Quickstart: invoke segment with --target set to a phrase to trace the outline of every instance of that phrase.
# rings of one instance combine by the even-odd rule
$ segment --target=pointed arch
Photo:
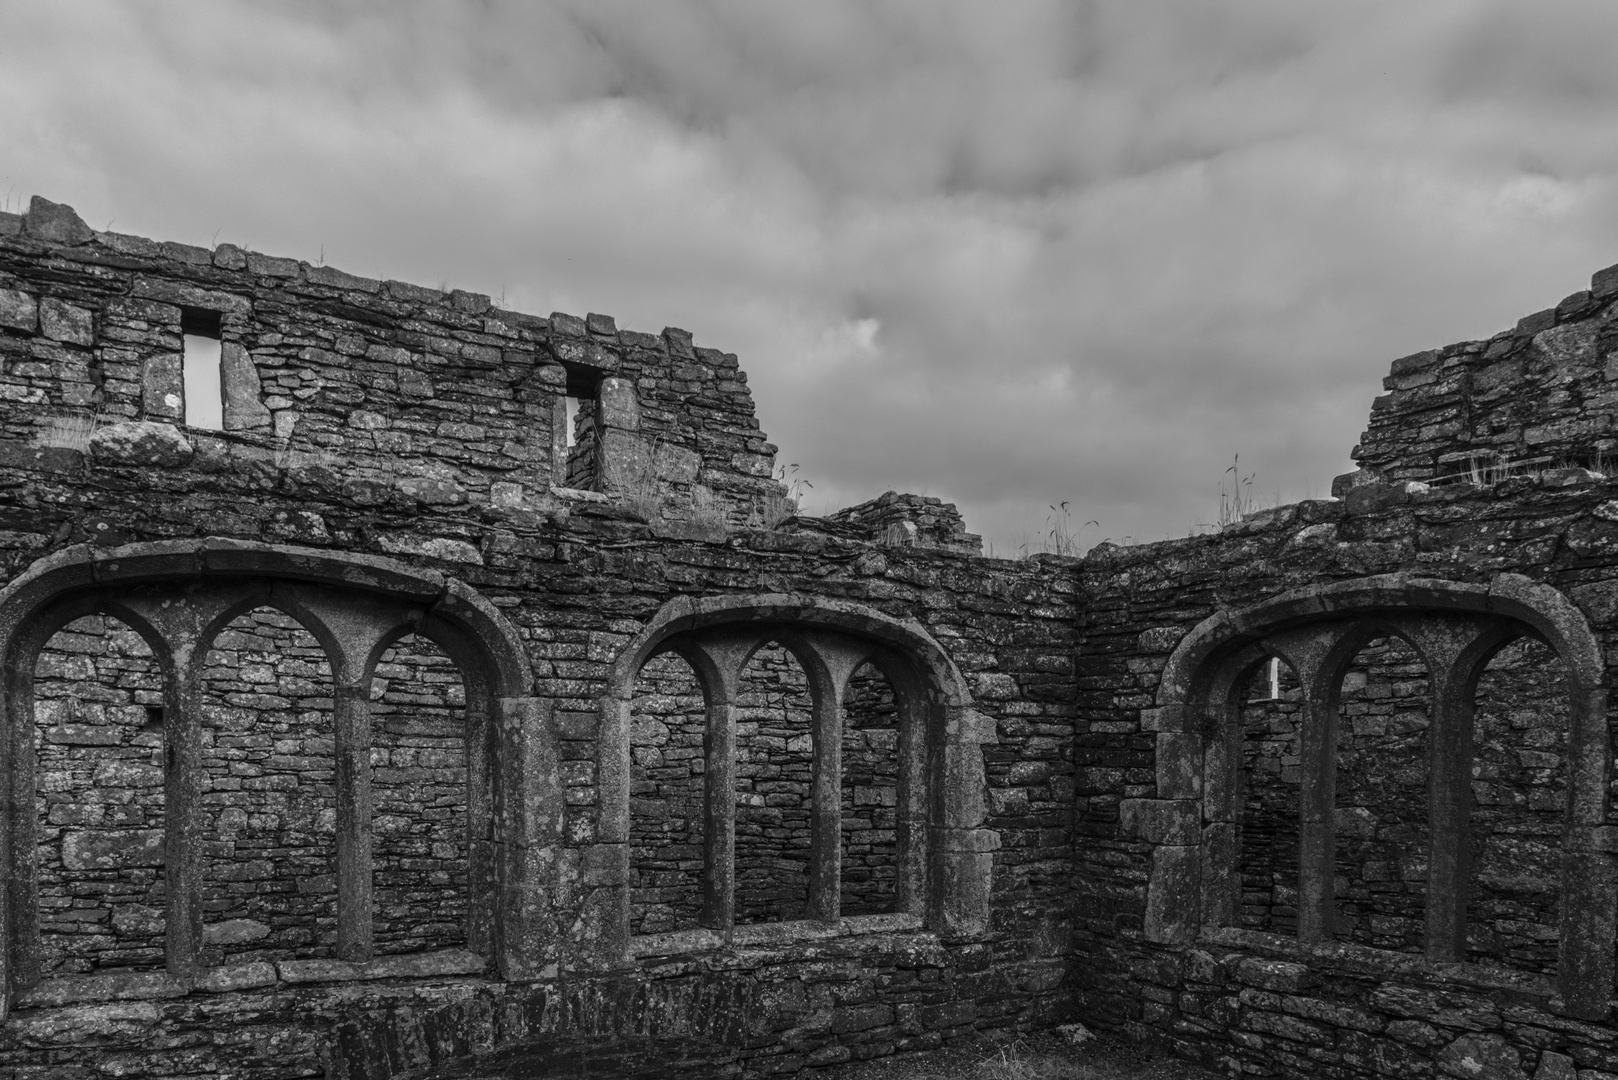
[[[1527,635],[1546,644],[1565,668],[1569,701],[1569,810],[1564,838],[1558,979],[1563,1000],[1579,1015],[1602,1015],[1612,981],[1618,898],[1614,896],[1615,866],[1606,824],[1610,762],[1604,651],[1581,612],[1560,591],[1517,574],[1499,574],[1485,584],[1392,574],[1295,589],[1245,609],[1218,612],[1193,627],[1165,663],[1154,708],[1142,713],[1143,727],[1158,733],[1158,798],[1126,801],[1120,816],[1135,837],[1158,837],[1148,895],[1147,936],[1159,941],[1185,941],[1230,921],[1229,891],[1219,884],[1235,850],[1228,696],[1236,671],[1263,649],[1272,649],[1290,660],[1306,688],[1306,730],[1314,739],[1303,755],[1306,780],[1328,795],[1335,766],[1336,699],[1331,684],[1366,635],[1396,631],[1422,654],[1433,682],[1430,812],[1434,825],[1428,894],[1426,952],[1433,960],[1460,961],[1465,947],[1466,824],[1470,793],[1472,695],[1489,657],[1513,639]],[[1311,804],[1305,791],[1300,937],[1313,941],[1331,937],[1331,829],[1329,798]],[[1199,799],[1196,777],[1210,781]],[[1318,842],[1309,849],[1311,822]]]
[[[994,725],[975,710],[963,677],[940,645],[918,624],[848,601],[791,594],[771,593],[670,600],[623,647],[610,666],[601,711],[598,775],[601,779],[603,857],[625,865],[615,877],[627,881],[629,700],[635,675],[650,656],[671,648],[686,656],[704,684],[708,702],[707,770],[710,816],[706,826],[704,926],[726,937],[734,926],[735,691],[740,673],[754,653],[769,641],[779,642],[800,660],[814,697],[814,779],[810,919],[817,923],[838,922],[840,898],[842,701],[854,672],[869,660],[877,663],[899,697],[899,792],[894,814],[898,848],[895,910],[953,936],[974,937],[987,930],[989,873],[999,836],[984,827],[986,788],[981,743],[995,741]],[[612,905],[619,940],[629,952],[627,888]]]
[[[0,904],[0,985],[8,995],[38,982],[34,821],[14,807],[32,804],[32,661],[53,631],[82,614],[105,613],[126,622],[149,644],[165,674],[168,808],[166,835],[167,970],[184,979],[196,975],[201,944],[199,778],[203,771],[197,675],[210,641],[235,615],[265,605],[287,614],[315,635],[336,673],[336,741],[345,763],[339,770],[340,861],[339,950],[351,960],[370,956],[369,775],[368,705],[364,691],[370,670],[392,636],[418,631],[436,642],[460,666],[469,701],[468,815],[472,834],[489,837],[495,804],[528,805],[527,787],[538,781],[521,765],[537,714],[530,664],[519,634],[491,602],[455,578],[383,557],[215,538],[131,544],[113,548],[79,545],[40,559],[0,591],[0,668],[4,673],[4,726],[0,755],[0,864],[8,870],[5,902]],[[497,888],[500,873],[514,880],[527,872],[520,860],[501,859],[501,845],[524,840],[515,836],[474,845],[468,946],[479,951],[499,945],[502,970],[519,970],[529,949],[520,930],[524,888]]]

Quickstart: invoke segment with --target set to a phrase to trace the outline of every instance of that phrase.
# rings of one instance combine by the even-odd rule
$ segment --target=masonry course
[[[676,330],[636,334],[599,315],[525,317],[475,295],[372,280],[224,246],[208,250],[92,231],[68,208],[43,200],[0,220],[0,542],[9,748],[5,810],[8,956],[0,1067],[15,1076],[474,1076],[605,1061],[623,1075],[769,1075],[1076,1020],[1156,1042],[1231,1076],[1618,1076],[1612,1012],[1615,887],[1606,655],[1618,644],[1618,483],[1602,474],[1612,428],[1600,383],[1615,352],[1615,275],[1497,339],[1399,361],[1338,497],[1271,509],[1205,537],[1016,561],[985,559],[952,506],[895,492],[822,519],[792,516],[737,360]],[[200,313],[218,319],[223,430],[186,425],[182,335]]]

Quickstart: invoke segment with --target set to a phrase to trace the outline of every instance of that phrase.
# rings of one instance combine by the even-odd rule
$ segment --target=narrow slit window
[[[576,444],[577,440],[575,429],[580,408],[580,397],[569,394],[565,399],[565,409],[566,421],[565,428],[566,446],[570,448]]]
[[[190,427],[219,431],[223,429],[223,397],[221,367],[221,321],[218,313],[194,309],[182,309],[184,402],[183,422]]]

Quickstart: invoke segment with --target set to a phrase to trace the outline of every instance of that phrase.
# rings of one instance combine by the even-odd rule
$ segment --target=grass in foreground
[[[884,1058],[826,1069],[818,1074],[817,1080],[1215,1080],[1215,1075],[1149,1045],[1101,1036],[1072,1041],[1054,1032],[1044,1032],[997,1044],[985,1040],[959,1041],[936,1051]]]
[[[1102,1036],[1077,1039],[1063,1038],[1055,1031],[1042,1031],[1007,1043],[991,1043],[987,1040],[961,1041],[921,1054],[903,1054],[821,1070],[816,1080],[1215,1080],[1215,1074],[1172,1056],[1165,1048]]]

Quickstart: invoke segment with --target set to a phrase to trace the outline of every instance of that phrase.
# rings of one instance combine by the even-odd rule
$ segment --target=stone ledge
[[[925,932],[924,919],[904,912],[845,917],[834,924],[810,920],[802,920],[744,925],[734,927],[728,948],[733,950],[774,947],[887,934]],[[636,957],[665,957],[727,949],[723,934],[706,928],[635,936],[631,940],[631,952]]]
[[[275,964],[280,980],[291,985],[334,982],[483,974],[488,964],[483,957],[465,950],[444,950],[437,952],[386,956],[367,961],[348,961],[323,959],[280,961]]]
[[[1305,943],[1275,934],[1229,927],[1204,928],[1199,937],[1199,943],[1299,962],[1313,967],[1332,966],[1380,978],[1396,975],[1408,979],[1491,990],[1506,990],[1551,1001],[1556,993],[1550,976],[1475,963],[1439,963],[1417,955],[1340,942]]]
[[[350,981],[480,975],[487,969],[485,958],[465,950],[445,950],[436,952],[387,956],[364,962],[319,959],[248,963],[207,969],[190,982],[163,971],[72,975],[49,979],[17,995],[15,1008],[50,1008],[121,1001],[156,1000],[183,997],[192,992],[227,993],[285,985],[301,985]]]

